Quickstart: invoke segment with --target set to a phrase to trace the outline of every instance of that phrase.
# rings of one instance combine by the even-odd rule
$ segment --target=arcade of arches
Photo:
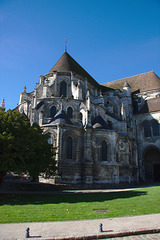
[[[149,181],[160,182],[160,151],[159,151],[155,148],[151,148],[147,150],[146,151],[144,155],[144,161],[145,177],[146,181]]]

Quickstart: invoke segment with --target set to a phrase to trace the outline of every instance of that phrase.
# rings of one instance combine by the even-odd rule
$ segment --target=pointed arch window
[[[72,155],[73,149],[73,141],[71,137],[68,137],[67,140],[67,146],[66,144],[67,150],[66,148],[67,155],[67,159],[72,159],[73,157],[72,158],[73,153]]]
[[[159,136],[160,135],[159,124],[155,119],[154,122],[153,120],[151,124],[152,126],[152,132],[153,136]]]
[[[70,118],[74,117],[73,116],[73,111],[72,107],[68,107],[67,110],[67,116]]]
[[[103,140],[101,143],[101,161],[107,161],[107,145],[106,141]]]
[[[64,81],[63,80],[60,84],[60,98],[61,96],[66,97],[67,95],[67,83]]]
[[[151,137],[151,127],[150,122],[145,122],[143,126],[144,128],[144,136],[147,137]]]
[[[50,117],[53,118],[55,116],[56,112],[56,107],[54,106],[52,106],[50,110]]]

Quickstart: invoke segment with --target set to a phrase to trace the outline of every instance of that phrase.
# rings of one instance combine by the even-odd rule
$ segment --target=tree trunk
[[[4,180],[4,178],[7,172],[0,171],[0,186],[3,184]]]

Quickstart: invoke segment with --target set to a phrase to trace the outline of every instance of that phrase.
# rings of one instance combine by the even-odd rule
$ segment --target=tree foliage
[[[45,177],[49,177],[54,175],[56,170],[55,163],[55,151],[52,145],[48,144],[47,140],[49,136],[46,134],[42,134],[42,131],[38,125],[34,123],[31,127],[30,122],[25,115],[21,114],[17,111],[13,111],[9,110],[6,113],[5,110],[0,108],[0,184],[8,171],[12,171],[21,174],[27,174],[35,178],[42,174]]]

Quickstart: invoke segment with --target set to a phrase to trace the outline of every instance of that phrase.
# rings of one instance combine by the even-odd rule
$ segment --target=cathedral
[[[56,149],[57,174],[55,177],[55,183],[83,184],[109,184],[132,183],[143,181],[160,181],[160,131],[159,127],[160,119],[160,78],[153,71],[110,82],[105,83],[101,85],[87,72],[65,51],[64,53],[48,73],[39,77],[39,81],[33,91],[28,93],[25,86],[20,95],[20,101],[16,108],[17,110],[26,114],[30,120],[31,124],[37,122],[44,132],[49,134],[48,142],[53,145]]]

